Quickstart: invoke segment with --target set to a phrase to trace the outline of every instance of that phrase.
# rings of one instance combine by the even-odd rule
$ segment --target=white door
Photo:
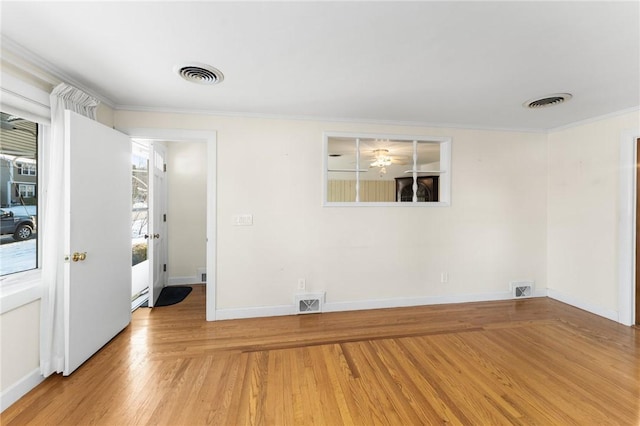
[[[129,137],[92,120],[69,111],[65,111],[65,173],[66,197],[64,201],[65,209],[65,253],[69,253],[69,260],[65,265],[65,363],[63,375],[69,375],[129,324],[131,317],[131,145]]]
[[[149,206],[149,246],[148,248],[149,256],[151,284],[149,288],[149,307],[154,307],[162,289],[166,285],[167,235],[166,208],[166,168],[165,164],[166,150],[164,145],[160,142],[154,142],[151,147],[150,153]]]

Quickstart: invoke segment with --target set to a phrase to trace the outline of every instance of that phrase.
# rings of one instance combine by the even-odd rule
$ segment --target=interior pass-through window
[[[401,207],[448,206],[450,201],[451,138],[419,136],[336,133],[326,132],[324,136],[324,156],[325,172],[323,205],[328,206],[392,206]]]

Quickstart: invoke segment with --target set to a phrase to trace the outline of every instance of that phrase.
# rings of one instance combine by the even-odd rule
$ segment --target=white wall
[[[168,265],[169,283],[176,282],[192,283],[199,282],[200,278],[196,276],[196,269],[206,267],[206,187],[207,165],[207,148],[205,143],[189,142],[167,142],[167,157],[168,241]]]
[[[630,113],[552,132],[548,136],[549,163],[548,192],[548,283],[550,295],[613,319],[618,319],[618,230],[620,162],[620,140],[622,135],[630,130],[640,131],[640,112]]]
[[[308,291],[327,291],[327,303],[464,295],[486,295],[490,297],[508,292],[510,280],[535,279],[537,287],[546,288],[546,198],[547,150],[545,134],[301,121],[116,111],[114,119],[117,128],[148,127],[218,131],[218,174],[217,309],[291,305],[298,278],[306,278]],[[350,131],[419,134],[452,137],[452,206],[447,208],[321,207],[322,131]],[[233,227],[233,215],[253,214],[254,226]],[[440,285],[440,272],[449,272],[449,283]]]
[[[2,408],[5,409],[5,399],[10,399],[21,396],[22,383],[29,383],[34,380],[34,373],[37,369],[39,374],[39,334],[40,304],[39,300],[0,315],[0,345],[2,349],[0,359],[0,387],[2,394]]]

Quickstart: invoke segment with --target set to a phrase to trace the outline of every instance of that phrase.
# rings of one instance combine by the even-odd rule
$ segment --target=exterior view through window
[[[144,147],[134,144],[132,158],[132,267],[148,259],[147,254],[148,212],[148,185],[149,181],[148,174],[148,150]]]
[[[146,145],[132,140],[132,171],[131,175],[132,191],[132,220],[131,224],[132,264],[132,285],[131,290],[132,310],[138,307],[148,299],[149,277],[148,247],[149,217],[149,149]]]
[[[1,225],[0,248],[0,275],[6,275],[38,268],[37,208],[38,194],[37,182],[38,178],[38,125],[20,117],[0,112],[0,203]]]

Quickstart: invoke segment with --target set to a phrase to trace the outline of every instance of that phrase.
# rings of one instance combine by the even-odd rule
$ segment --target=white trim
[[[561,302],[594,314],[617,322],[619,321],[619,313],[614,310],[595,305],[570,295],[558,291],[553,289],[547,289],[548,297]]]
[[[206,321],[216,321],[216,299],[217,259],[216,243],[217,235],[217,188],[216,184],[217,174],[217,131],[203,131],[176,129],[144,128],[122,128],[118,129],[132,138],[152,140],[202,142],[207,143],[207,227],[206,234],[207,238],[206,251],[206,267],[208,272],[206,290]]]
[[[92,96],[113,109],[115,105],[114,101],[100,94],[63,71],[59,68],[30,51],[6,36],[2,35],[1,38],[2,49],[7,52],[26,62],[27,64],[37,68],[35,69],[25,67],[25,64],[19,63],[3,55],[3,59],[14,65],[25,72],[29,73],[35,77],[48,83],[55,86],[61,82],[70,84]]]
[[[0,411],[3,411],[9,407],[45,380],[44,379],[39,370],[41,369],[37,368],[13,384],[8,388],[2,392],[0,399]]]
[[[619,217],[618,240],[618,305],[619,315],[618,322],[630,326],[635,323],[635,259],[636,233],[635,224],[636,210],[636,164],[637,152],[636,141],[640,136],[640,129],[622,132],[620,143],[620,176],[619,195],[620,203],[618,213]]]
[[[634,112],[640,111],[640,106],[636,106],[628,108],[622,110],[616,111],[582,120],[557,127],[553,128],[547,129],[546,133],[552,133],[565,130],[572,128],[577,127],[596,122],[603,120],[612,118]]]
[[[222,309],[216,310],[216,320],[242,319],[268,317],[292,315],[296,313],[293,305],[281,305],[279,306],[249,307],[243,308],[238,308]]]
[[[324,312],[334,312],[377,309],[406,307],[461,303],[480,302],[484,302],[506,300],[515,300],[511,292],[495,292],[497,293],[468,294],[433,296],[397,298],[389,299],[379,299],[355,301],[325,303],[324,308]],[[534,297],[546,297],[546,290],[536,290]]]
[[[323,312],[337,312],[404,307],[423,306],[458,303],[480,302],[506,300],[515,300],[510,292],[498,292],[494,293],[450,295],[442,296],[408,297],[402,298],[361,300],[357,301],[331,302],[323,304]],[[237,319],[292,315],[296,314],[296,305],[279,305],[277,306],[270,306],[224,309],[217,310],[216,319]],[[534,297],[546,297],[548,292],[544,289],[535,291]]]
[[[50,139],[50,101],[48,93],[9,74],[1,72],[2,95],[1,106],[4,112],[18,115],[28,120],[38,123],[38,135],[37,146],[38,152],[42,154],[44,144]],[[0,277],[0,314],[4,313],[35,301],[41,298],[42,290],[41,270],[39,264],[36,269],[21,272]],[[46,193],[47,188],[43,178],[45,171],[45,162],[39,153],[40,160],[39,169],[36,178],[36,182],[28,182],[39,186],[41,194]],[[38,239],[44,234],[43,219],[44,213],[41,208],[42,203],[40,197],[37,204],[38,222]],[[39,263],[41,263],[42,255],[42,244],[37,244],[38,256]],[[9,92],[16,96],[8,99],[5,95]]]
[[[440,202],[364,202],[360,201],[346,202],[327,202],[325,201],[322,206],[325,207],[384,207],[415,208],[428,208],[447,207],[451,205],[450,202],[438,201]]]
[[[42,290],[41,272],[40,268],[32,270],[4,276],[0,280],[0,315],[40,299]]]
[[[414,139],[422,142],[445,143],[451,141],[451,137],[420,135],[394,134],[382,133],[371,133],[349,132],[344,132],[326,131],[322,133],[325,139],[329,137],[337,137],[374,139],[388,139],[398,141],[412,142]]]
[[[198,280],[197,281],[196,276],[180,276],[178,277],[169,277],[168,280],[168,286],[186,285],[190,285],[199,284],[202,282]]]
[[[171,114],[206,115],[223,117],[242,118],[251,118],[269,120],[279,120],[325,122],[356,124],[394,126],[440,128],[468,130],[508,132],[547,134],[547,129],[525,128],[517,128],[499,127],[476,125],[469,125],[458,123],[444,123],[411,121],[334,117],[290,115],[225,111],[194,109],[166,108],[129,105],[118,105],[113,108],[118,111],[143,112]]]
[[[64,81],[52,75],[51,73],[47,72],[47,68],[51,67],[50,63],[44,61],[40,56],[36,55],[11,39],[4,35],[1,36],[2,54],[2,60],[12,65],[22,71],[53,87]]]
[[[45,91],[40,89],[21,80],[10,74],[3,71],[1,74],[0,103],[2,111],[10,114],[19,116],[25,119],[45,125],[50,125],[50,105],[49,94]]]

